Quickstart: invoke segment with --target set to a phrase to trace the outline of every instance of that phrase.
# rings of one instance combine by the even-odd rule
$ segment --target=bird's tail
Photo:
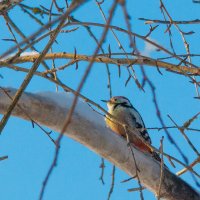
[[[153,158],[159,162],[161,163],[161,159],[159,154],[153,150],[152,149],[152,153],[151,153]],[[168,169],[168,168],[164,163],[164,167]]]
[[[152,152],[152,157],[156,160],[160,162],[161,162],[161,159],[159,154],[153,150],[152,150],[151,154]]]

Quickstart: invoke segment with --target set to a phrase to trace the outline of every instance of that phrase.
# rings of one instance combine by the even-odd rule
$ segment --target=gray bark
[[[127,142],[107,128],[102,117],[93,111],[86,105],[82,102],[80,100],[73,115],[71,122],[66,131],[65,135],[79,142],[101,156],[108,160],[131,176],[135,176],[135,166],[132,155],[129,148],[127,146]],[[23,111],[17,106],[12,113],[12,115],[22,118],[26,120],[30,120],[27,116],[27,114],[35,121],[52,129],[59,132],[61,129],[73,99],[67,95],[56,93],[40,93],[42,94],[25,93],[21,98],[18,105],[23,109]],[[200,194],[195,191],[191,186],[165,168],[164,170],[163,179],[161,190],[161,195],[162,199],[171,200],[200,200]],[[156,195],[158,191],[160,180],[160,164],[148,155],[145,154],[132,147],[139,171],[138,172],[141,183]],[[0,89],[0,113],[4,114],[6,111],[11,101],[4,92]],[[14,89],[9,89],[9,93],[12,97],[17,90]]]

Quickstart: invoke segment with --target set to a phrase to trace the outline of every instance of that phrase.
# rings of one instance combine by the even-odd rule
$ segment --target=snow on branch
[[[79,100],[78,104],[73,114],[71,122],[66,131],[65,135],[79,142],[93,151],[111,162],[132,177],[134,177],[136,172],[135,170],[135,166],[132,154],[130,150],[127,146],[127,142],[107,128],[103,118],[91,109],[87,104]],[[12,113],[12,115],[22,118],[26,120],[30,120],[30,118],[40,124],[48,127],[58,132],[60,132],[67,114],[73,101],[73,96],[67,93],[44,92],[35,94],[25,92],[17,105]],[[164,169],[163,176],[163,180],[160,192],[160,198],[168,200],[199,200],[200,196],[192,187],[175,175],[166,169]],[[161,171],[159,163],[149,156],[132,147],[139,171],[137,171],[142,184],[156,195],[158,194]],[[0,89],[0,113],[4,115],[11,102],[10,98],[6,95],[4,91]],[[16,91],[15,89],[7,88],[9,95],[13,97]]]

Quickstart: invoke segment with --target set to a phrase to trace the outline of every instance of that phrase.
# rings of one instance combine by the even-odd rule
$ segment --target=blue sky
[[[0,198],[6,200],[23,200],[27,199],[32,200],[38,199],[41,186],[54,155],[54,146],[44,133],[36,127],[33,129],[31,123],[14,117],[11,117],[0,138],[0,156],[8,155],[10,159],[0,162]],[[58,164],[54,171],[48,184],[45,192],[44,199],[49,200],[57,199],[61,200],[68,199],[76,200],[83,199],[95,199],[99,200],[106,199],[110,188],[112,168],[112,164],[106,161],[105,176],[105,185],[102,185],[99,178],[101,172],[99,166],[101,162],[101,158],[80,144],[66,137],[63,138]],[[169,126],[173,125],[167,116],[168,114],[180,125],[181,125],[199,111],[199,101],[192,97],[196,96],[194,87],[186,77],[161,70],[163,75],[159,74],[156,68],[144,66],[147,74],[156,87],[156,93],[160,109],[165,123]],[[145,93],[138,89],[135,83],[131,80],[127,86],[124,86],[128,76],[126,69],[122,67],[120,79],[118,76],[118,71],[116,65],[110,65],[112,90],[113,96],[118,95],[122,95],[128,97],[140,112],[144,120],[147,127],[159,127],[161,126],[157,118],[155,108],[152,102],[152,94],[150,89],[146,84]],[[76,31],[71,33],[61,34],[57,37],[58,44],[54,44],[53,49],[54,52],[66,52],[73,53],[75,47],[78,54],[92,55],[96,47],[94,42],[88,35],[86,31],[82,26]],[[137,19],[141,17],[155,19],[163,19],[159,7],[159,1],[149,1],[145,0],[135,1],[128,0],[127,5],[131,19],[132,31],[142,35],[148,33],[149,27]],[[95,63],[87,80],[83,88],[82,93],[105,108],[105,105],[99,100],[109,98],[109,92],[107,88],[107,77],[105,65]],[[182,1],[163,1],[174,20],[190,20],[199,18],[199,5],[192,3],[192,0]],[[127,192],[127,189],[137,187],[137,181],[132,181],[125,183],[119,182],[129,177],[125,173],[118,169],[116,170],[115,187],[111,199],[115,200],[130,199],[139,199],[139,193],[133,193]],[[75,66],[70,67],[64,71],[58,72],[58,77],[67,85],[76,90],[86,67],[88,63],[80,61],[78,70],[75,70]],[[103,19],[96,5],[93,1],[89,1],[72,15],[82,21],[87,21],[103,23]],[[16,8],[9,12],[9,15],[27,36],[37,30],[40,27],[18,8]],[[0,73],[4,78],[0,80],[0,85],[18,88],[21,84],[26,74],[2,68],[1,67]],[[182,160],[179,154],[175,148],[168,140],[164,132],[155,130],[149,131],[155,147],[159,147],[161,137],[164,136],[164,150],[168,153]],[[181,28],[185,32],[193,30],[195,34],[186,37],[190,45],[191,53],[199,53],[199,38],[200,28],[196,25],[182,25]],[[26,90],[32,92],[55,91],[55,85],[41,78],[34,77]],[[179,131],[173,129],[169,132],[191,162],[197,157],[184,139]],[[164,32],[167,26],[161,25],[152,33],[151,38],[158,42],[158,43],[171,51],[170,47],[168,34]],[[11,43],[1,40],[7,38],[13,38],[8,32],[2,16],[0,19],[1,28],[0,33],[0,54],[11,47]],[[173,38],[173,43],[177,54],[185,53],[184,46],[180,35],[175,28],[172,28]],[[113,36],[110,31],[103,46],[107,53],[109,43],[113,52],[121,52]],[[111,24],[126,28],[121,9],[119,5]],[[200,140],[198,132],[187,132],[188,136],[191,140],[198,150],[200,150],[199,146]],[[132,50],[129,47],[129,36],[116,32],[127,52]],[[41,5],[49,7],[50,1],[43,2],[39,1],[23,1],[28,5]],[[190,174],[187,173],[181,177],[198,190],[199,189],[194,182]],[[153,194],[146,190],[144,191],[145,199],[151,200],[155,199]],[[99,38],[102,32],[101,28],[92,27],[91,29]],[[138,49],[142,52],[145,47],[144,41],[137,40]],[[135,69],[139,81],[143,79],[140,68],[137,65]],[[103,4],[103,9],[107,15],[112,1]],[[163,52],[152,52],[151,56],[155,58],[165,56]],[[47,40],[36,45],[37,49],[42,50],[47,41]],[[56,67],[66,63],[66,60],[55,60]],[[177,169],[172,169],[167,160],[166,163],[172,171],[176,172],[183,168],[177,164]],[[200,57],[192,58],[193,63],[198,65]],[[199,119],[194,122],[192,127],[199,128]],[[21,65],[28,68],[33,65],[29,63]],[[58,135],[57,133],[52,133],[52,137],[56,139]],[[199,166],[195,166],[196,171],[200,172]],[[42,20],[46,22],[48,18],[44,17]],[[51,66],[51,61],[46,62]],[[177,63],[173,59],[171,62]],[[40,66],[39,70],[44,69]]]

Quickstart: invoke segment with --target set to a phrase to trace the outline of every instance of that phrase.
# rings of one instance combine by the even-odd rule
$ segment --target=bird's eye
[[[115,97],[114,101],[116,102],[117,100]]]

